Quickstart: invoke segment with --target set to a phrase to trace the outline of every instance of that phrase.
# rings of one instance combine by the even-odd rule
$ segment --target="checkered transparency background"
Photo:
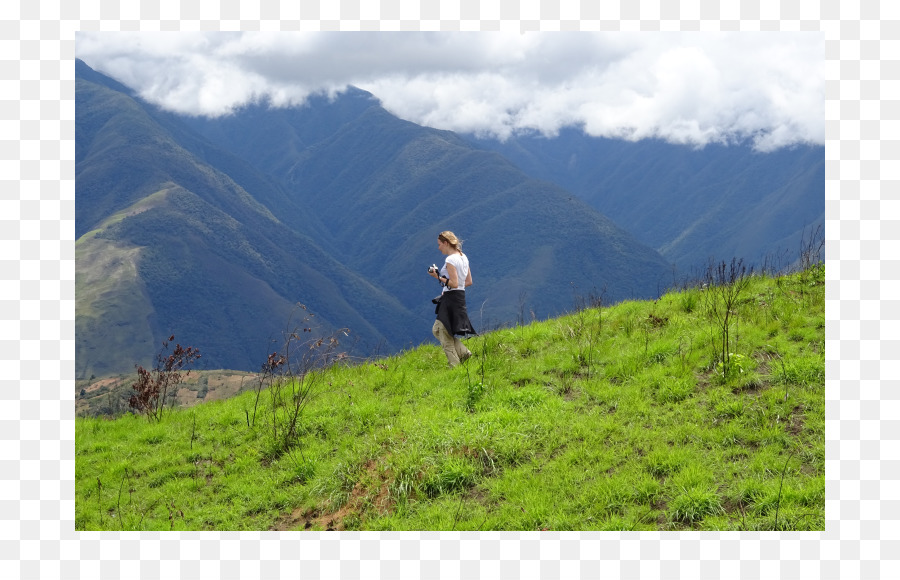
[[[900,348],[900,257],[900,168],[900,2],[837,2],[762,1],[602,2],[427,0],[419,4],[384,0],[221,2],[51,2],[11,0],[0,5],[0,313],[0,551],[3,578],[338,577],[342,578],[655,577],[678,578],[900,578],[900,415],[897,353]],[[821,31],[826,37],[826,375],[826,531],[795,533],[303,533],[79,533],[74,530],[74,276],[74,76],[75,32],[80,31],[238,30],[647,31]]]

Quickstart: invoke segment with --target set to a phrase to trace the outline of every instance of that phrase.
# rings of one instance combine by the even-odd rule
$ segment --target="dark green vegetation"
[[[667,293],[655,301],[627,301],[607,307],[583,299],[584,308],[558,318],[488,333],[467,341],[475,355],[463,366],[450,371],[437,344],[357,364],[339,363],[227,399],[164,412],[159,422],[136,416],[76,419],[75,526],[77,530],[245,530],[250,529],[485,530],[823,530],[825,525],[825,356],[824,269],[820,263],[793,275],[738,277],[742,286],[716,284]],[[726,323],[717,313],[728,300],[732,310]]]

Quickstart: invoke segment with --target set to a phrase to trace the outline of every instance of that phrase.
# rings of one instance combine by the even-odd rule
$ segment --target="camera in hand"
[[[429,267],[428,272],[431,273],[436,273],[438,270],[437,266],[434,264],[433,264]]]

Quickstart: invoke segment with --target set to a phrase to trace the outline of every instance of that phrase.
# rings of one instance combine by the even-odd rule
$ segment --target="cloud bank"
[[[824,35],[817,33],[618,33],[562,32],[514,34],[496,32],[357,32],[267,33],[198,32],[146,33],[100,32],[76,34],[76,56],[94,68],[135,89],[142,97],[165,108],[185,114],[215,116],[229,114],[249,103],[267,102],[275,106],[301,105],[310,94],[336,94],[352,85],[373,93],[387,110],[404,119],[426,126],[502,139],[521,133],[556,134],[562,127],[580,127],[590,135],[634,140],[652,138],[699,147],[707,144],[749,142],[762,152],[797,144],[824,144]]]

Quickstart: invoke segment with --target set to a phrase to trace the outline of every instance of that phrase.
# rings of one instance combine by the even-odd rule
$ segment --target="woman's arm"
[[[455,267],[452,263],[448,262],[446,264],[448,275],[448,281],[447,286],[454,289],[458,287],[458,279],[457,272]]]
[[[471,268],[470,267],[466,277],[465,283],[465,287],[471,286],[473,284],[471,272]]]

